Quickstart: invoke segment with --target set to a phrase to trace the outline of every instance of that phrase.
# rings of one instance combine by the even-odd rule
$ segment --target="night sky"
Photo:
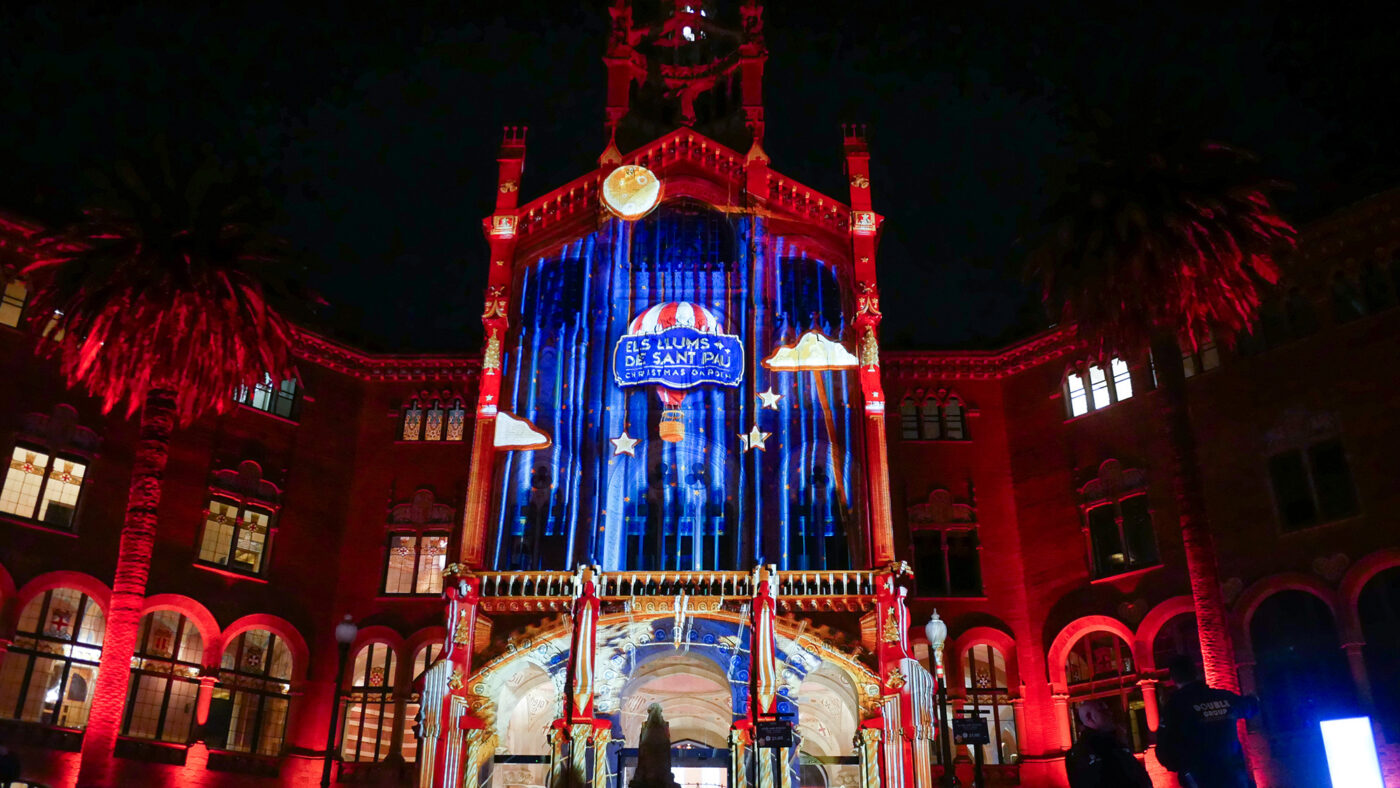
[[[363,3],[148,3],[117,11],[100,4],[4,4],[0,17],[0,209],[56,223],[83,200],[88,169],[141,150],[157,135],[250,162],[262,173],[311,285],[330,303],[318,320],[369,349],[476,350],[486,247],[479,228],[494,199],[495,151],[503,123],[531,126],[523,200],[591,170],[603,145],[605,2],[436,3],[373,10]],[[880,261],[887,347],[988,347],[1044,324],[1016,272],[1060,173],[1081,147],[1066,107],[1087,104],[1123,125],[1154,118],[1195,137],[1224,140],[1252,150],[1294,188],[1282,200],[1296,222],[1400,182],[1400,148],[1390,118],[1400,117],[1400,67],[1394,19],[1319,3],[1149,4],[850,2],[769,0],[766,147],[777,171],[837,198],[846,197],[838,125],[849,120],[870,123],[875,207],[887,216]]]

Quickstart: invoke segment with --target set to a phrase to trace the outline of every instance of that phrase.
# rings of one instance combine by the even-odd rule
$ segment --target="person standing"
[[[1112,716],[1104,702],[1096,700],[1083,703],[1078,707],[1077,715],[1083,727],[1077,740],[1066,756],[1066,768],[1071,788],[1152,788],[1151,780],[1145,768],[1121,738]]]
[[[1249,788],[1253,785],[1239,741],[1236,721],[1253,717],[1258,712],[1258,700],[1252,696],[1241,696],[1227,690],[1208,687],[1201,679],[1196,665],[1190,658],[1178,656],[1170,662],[1168,670],[1177,688],[1168,701],[1157,732],[1157,757],[1165,768],[1178,774],[1179,781],[1187,788]]]

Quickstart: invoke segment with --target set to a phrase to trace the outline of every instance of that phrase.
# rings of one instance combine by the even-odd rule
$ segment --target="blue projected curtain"
[[[785,568],[843,568],[849,566],[848,530],[855,531],[861,505],[857,383],[855,371],[771,373],[760,365],[779,343],[791,344],[808,329],[843,339],[847,298],[831,266],[788,248],[784,237],[767,238],[763,221],[678,200],[636,223],[608,220],[600,230],[525,268],[518,282],[519,313],[508,347],[501,408],[531,420],[554,437],[549,450],[502,452],[497,460],[499,530],[494,562],[500,569],[565,569],[588,560],[609,569],[685,570],[747,568],[760,558]],[[653,386],[620,387],[611,370],[613,348],[635,317],[655,305],[686,301],[708,311],[743,342],[747,355],[744,379],[738,387],[707,385],[691,389],[678,404],[663,402]],[[658,437],[663,411],[678,411],[685,438],[671,443]],[[738,435],[755,427],[769,435],[762,449],[743,452]],[[776,409],[761,408],[757,394],[770,389],[781,396]],[[632,455],[617,453],[612,442],[625,434],[636,441]]]

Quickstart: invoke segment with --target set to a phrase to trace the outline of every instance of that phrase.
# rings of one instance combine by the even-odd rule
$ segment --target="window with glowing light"
[[[1063,392],[1069,417],[1073,418],[1106,408],[1113,404],[1129,399],[1134,396],[1129,365],[1120,359],[1112,357],[1107,370],[1098,364],[1083,364],[1068,371],[1064,380]]]
[[[191,621],[180,613],[169,610],[152,612],[142,618],[132,668],[126,708],[122,725],[122,735],[181,744],[188,742],[194,721],[204,649],[201,636]]]
[[[27,302],[29,293],[27,285],[22,279],[12,279],[4,284],[3,291],[0,291],[0,325],[16,328],[20,326],[24,313],[24,308]]]
[[[447,532],[429,532],[425,533],[396,533],[389,536],[383,591],[384,595],[439,595],[442,589],[442,572],[445,568],[448,540]]]
[[[1084,514],[1094,574],[1098,579],[1157,565],[1159,561],[1150,507],[1145,493],[1136,493],[1124,497],[1105,500],[1087,507]]]
[[[1082,726],[1078,718],[1078,708],[1085,703],[1097,700],[1105,702],[1120,730],[1125,732],[1128,743],[1134,752],[1143,752],[1148,745],[1149,729],[1135,662],[1130,646],[1116,635],[1106,632],[1091,632],[1074,644],[1067,659],[1066,668],[1068,688],[1071,697],[1068,711],[1074,738],[1082,734]]]
[[[1346,453],[1339,439],[1333,439],[1278,453],[1268,459],[1268,469],[1281,527],[1287,532],[1351,517],[1359,513],[1359,507]]]
[[[350,677],[350,688],[346,701],[341,754],[345,761],[374,762],[382,760],[389,754],[394,724],[395,703],[394,694],[397,661],[393,650],[385,643],[369,643],[356,652]]]
[[[420,708],[421,695],[412,689],[420,686],[426,672],[441,656],[443,649],[442,643],[432,642],[419,648],[414,657],[411,681],[409,687],[410,694],[406,705],[401,744],[401,754],[405,762],[411,763],[417,761],[418,741],[416,729]]]
[[[962,662],[966,700],[963,710],[990,712],[982,715],[988,727],[989,743],[981,746],[984,762],[990,764],[1007,764],[1019,762],[1018,740],[1004,655],[991,645],[981,644],[964,651]]]
[[[278,636],[266,630],[248,630],[226,645],[221,661],[220,679],[213,692],[205,738],[211,747],[236,752],[273,756],[279,755],[282,748],[290,699],[290,684],[293,667],[290,651]]]
[[[444,442],[460,442],[464,440],[467,415],[463,397],[450,397],[438,398],[425,396],[411,399],[406,403],[401,412],[399,427],[399,439],[403,441]]]
[[[218,496],[211,498],[205,512],[197,559],[200,563],[215,566],[250,575],[260,575],[264,567],[273,517],[272,505]]]
[[[0,668],[0,717],[72,729],[86,727],[105,631],[104,613],[91,598],[76,589],[60,588],[47,591],[31,600],[21,611],[13,643],[6,652]]]
[[[270,375],[265,375],[263,382],[251,388],[242,388],[235,392],[234,398],[237,403],[290,420],[296,420],[300,403],[300,392],[295,378],[289,378],[278,383],[274,381]]]
[[[87,468],[87,462],[71,457],[59,456],[32,446],[18,444],[12,449],[3,485],[0,489],[0,512],[65,530],[73,530],[78,502]]]

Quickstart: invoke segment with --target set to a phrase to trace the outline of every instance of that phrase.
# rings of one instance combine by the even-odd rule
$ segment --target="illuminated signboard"
[[[617,383],[624,386],[654,384],[673,389],[686,389],[702,384],[736,386],[743,379],[743,348],[738,336],[713,333],[704,333],[688,327],[673,327],[649,336],[623,336],[615,347],[614,368]]]

